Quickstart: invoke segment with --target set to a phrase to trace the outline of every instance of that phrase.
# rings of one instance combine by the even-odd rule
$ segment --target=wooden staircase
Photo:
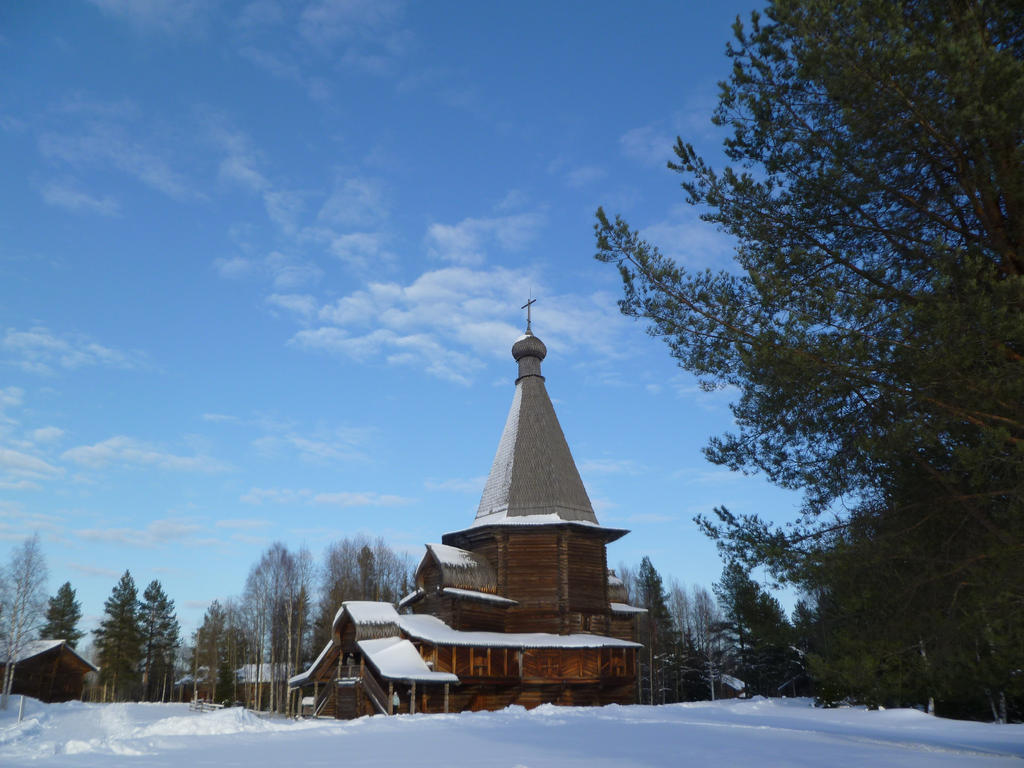
[[[389,714],[387,708],[387,697],[378,681],[370,675],[363,675],[359,666],[346,666],[339,669],[339,677],[324,685],[318,694],[313,710],[312,718],[354,719],[368,713],[367,704],[374,713]]]

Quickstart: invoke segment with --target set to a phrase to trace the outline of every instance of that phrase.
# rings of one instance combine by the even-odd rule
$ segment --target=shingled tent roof
[[[497,584],[497,575],[491,563],[482,555],[455,547],[442,544],[431,543],[426,545],[427,551],[420,566],[421,569],[430,561],[436,562],[440,576],[440,586],[460,588],[482,592],[495,592]]]
[[[513,345],[512,354],[520,369],[513,400],[472,527],[495,525],[520,525],[569,524],[600,527],[545,386],[545,380],[541,373],[541,363],[547,352],[545,344],[528,329]],[[617,538],[627,532],[614,529],[601,529],[606,536]]]

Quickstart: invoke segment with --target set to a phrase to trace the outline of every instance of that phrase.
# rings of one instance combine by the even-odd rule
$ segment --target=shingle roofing
[[[513,354],[520,367],[514,397],[477,513],[474,525],[495,523],[528,516],[553,515],[556,520],[597,524],[596,516],[562,431],[540,372],[540,364],[546,354],[546,346],[529,331],[513,345]]]

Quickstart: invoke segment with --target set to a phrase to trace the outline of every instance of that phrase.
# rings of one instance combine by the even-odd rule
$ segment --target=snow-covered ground
[[[592,768],[642,766],[823,766],[835,768],[842,766],[1024,766],[1024,725],[1005,726],[937,719],[912,710],[814,709],[807,700],[755,700],[672,705],[589,708],[540,707],[531,711],[516,707],[498,712],[363,718],[355,721],[294,721],[260,717],[239,708],[200,713],[180,704],[45,704],[26,699],[24,721],[17,723],[18,697],[13,697],[9,711],[0,713],[0,766],[122,767],[279,766],[404,766],[422,768],[435,766]]]

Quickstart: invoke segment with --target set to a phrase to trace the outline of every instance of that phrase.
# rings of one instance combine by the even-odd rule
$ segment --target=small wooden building
[[[82,698],[85,675],[90,672],[97,672],[98,668],[78,654],[64,639],[30,641],[16,657],[12,687],[12,694],[30,696],[45,702],[62,702]],[[0,664],[0,670],[6,671],[6,664]]]
[[[624,586],[607,567],[606,546],[628,531],[600,526],[556,416],[540,370],[547,348],[528,328],[511,349],[519,368],[513,400],[475,519],[468,528],[443,535],[441,543],[429,544],[416,572],[416,589],[398,603],[345,602],[335,618],[332,640],[309,669],[289,682],[293,688],[313,688],[315,714],[351,717],[370,712],[422,711],[439,712],[501,708],[508,705],[633,703],[635,697],[637,643],[635,615],[644,610],[626,604]]]

